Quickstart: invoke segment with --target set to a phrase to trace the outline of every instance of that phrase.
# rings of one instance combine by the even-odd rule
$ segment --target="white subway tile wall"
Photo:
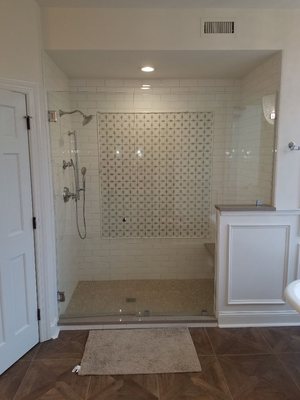
[[[103,223],[107,217],[103,211],[102,192],[102,185],[99,179],[104,161],[98,151],[97,124],[96,117],[88,126],[82,127],[80,117],[72,117],[73,127],[78,130],[81,165],[87,166],[87,213],[88,237],[81,245],[78,268],[78,280],[141,279],[202,279],[213,278],[213,261],[204,246],[204,241],[213,241],[213,229],[207,230],[208,222],[214,212],[213,204],[217,203],[217,196],[212,200],[213,192],[206,191],[210,203],[203,206],[199,197],[199,204],[193,199],[187,207],[190,219],[194,223],[196,206],[205,208],[205,232],[185,230],[192,233],[191,238],[162,238],[158,240],[154,238],[121,238],[125,235],[131,236],[133,231],[124,229],[124,222],[116,223],[114,233],[117,238],[113,239],[103,237]],[[71,96],[73,109],[78,108],[89,114],[122,113],[140,113],[144,115],[148,113],[189,113],[208,113],[213,116],[213,136],[211,131],[208,151],[210,155],[211,188],[218,187],[218,193],[223,193],[224,157],[224,137],[231,135],[233,109],[238,103],[240,96],[240,82],[235,80],[163,80],[151,82],[151,90],[146,94],[140,88],[143,81],[102,81],[93,88],[88,80],[71,81],[72,91]],[[146,215],[142,216],[145,222],[138,226],[144,230],[150,225],[149,236],[153,236],[152,210],[145,210],[150,214],[146,223]],[[164,213],[164,218],[174,218],[174,209],[168,207],[168,212]],[[203,162],[203,150],[200,156],[195,154],[195,158]],[[122,209],[119,214],[115,215],[116,220],[122,216]],[[173,223],[169,228],[174,237]],[[193,238],[198,235],[207,239]],[[180,236],[180,231],[176,235]]]

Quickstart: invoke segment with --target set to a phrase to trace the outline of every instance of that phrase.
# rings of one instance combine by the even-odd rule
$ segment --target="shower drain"
[[[128,297],[127,299],[126,297],[126,303],[135,303],[136,302],[136,298],[132,298]]]

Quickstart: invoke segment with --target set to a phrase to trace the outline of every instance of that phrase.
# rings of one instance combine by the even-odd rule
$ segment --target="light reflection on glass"
[[[142,149],[139,149],[136,151],[136,155],[140,158],[142,158],[144,155],[144,153]]]

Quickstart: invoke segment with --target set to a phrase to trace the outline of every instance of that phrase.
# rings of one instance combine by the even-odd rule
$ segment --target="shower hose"
[[[76,223],[78,234],[81,239],[85,239],[87,234],[86,229],[86,217],[85,213],[86,193],[86,187],[85,174],[82,174],[82,182],[83,186],[82,189],[78,188],[76,188],[76,196],[75,200],[76,214]],[[83,192],[83,201],[82,210],[83,222],[84,228],[83,226],[83,231],[82,233],[79,224],[78,202],[79,200],[78,195],[81,190]],[[74,172],[75,182],[79,182],[76,179],[76,171],[78,175],[78,172],[75,167],[74,165]]]

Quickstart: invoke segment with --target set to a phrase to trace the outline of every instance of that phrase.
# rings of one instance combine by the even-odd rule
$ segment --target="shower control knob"
[[[125,222],[127,221],[126,217],[123,217],[122,221]]]
[[[69,198],[76,199],[76,194],[75,194],[71,192],[70,191],[68,187],[64,187],[63,192],[63,199],[65,203],[69,201],[71,199]]]
[[[289,141],[288,147],[291,151],[298,150],[300,150],[300,146],[296,145],[296,143],[292,141],[290,143]]]

